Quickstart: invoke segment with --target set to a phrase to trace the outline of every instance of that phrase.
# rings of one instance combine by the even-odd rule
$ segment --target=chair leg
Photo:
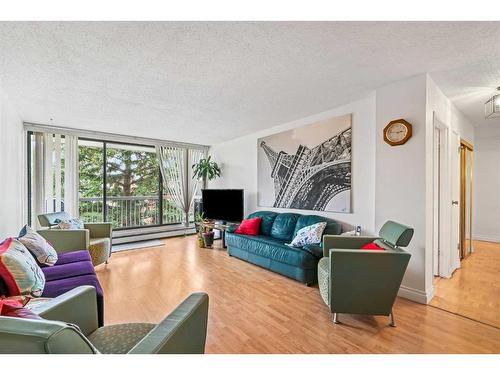
[[[391,308],[391,312],[389,316],[390,320],[390,324],[388,324],[392,327],[396,327],[395,321],[394,318],[394,314]]]
[[[338,319],[338,315],[337,313],[333,313],[333,323],[335,324],[339,324],[340,322]]]

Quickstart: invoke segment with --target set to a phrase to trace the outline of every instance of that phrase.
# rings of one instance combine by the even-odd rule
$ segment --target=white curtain
[[[189,183],[190,193],[193,201],[198,192],[198,189],[200,186],[203,188],[205,187],[200,185],[202,185],[202,181],[194,176],[192,166],[198,163],[201,159],[205,157],[205,151],[200,149],[188,149],[189,157]]]
[[[185,216],[185,225],[189,226],[189,212],[195,196],[198,186],[198,181],[192,178],[192,164],[197,163],[203,155],[203,150],[189,150],[184,148],[165,146],[157,146],[156,150],[163,179],[164,186],[175,206],[182,210]]]
[[[65,211],[74,217],[79,217],[79,166],[78,143],[78,138],[75,136],[70,136],[66,135],[65,140],[64,157],[65,161],[64,168],[64,201]]]
[[[38,229],[39,225],[37,218],[38,214],[61,211],[63,202],[64,202],[64,210],[76,218],[79,214],[78,201],[79,176],[78,169],[78,137],[66,135],[63,137],[58,134],[35,132],[34,137],[35,141],[34,146],[33,180],[32,185],[33,209],[33,223]],[[64,168],[64,178],[62,172]]]

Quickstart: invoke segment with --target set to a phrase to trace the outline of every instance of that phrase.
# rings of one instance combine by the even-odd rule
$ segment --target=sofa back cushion
[[[304,228],[320,222],[326,222],[327,224],[324,231],[323,230],[323,235],[329,234],[330,235],[336,235],[341,234],[341,225],[337,222],[331,219],[324,217],[316,215],[301,215],[298,219],[295,228],[293,236],[294,237],[297,235],[298,231]]]
[[[275,217],[274,222],[271,229],[271,236],[277,239],[289,242],[293,239],[295,228],[298,220],[301,215],[293,213],[280,213]]]
[[[259,217],[262,219],[260,226],[260,229],[259,234],[267,236],[271,236],[271,230],[275,219],[278,214],[277,212],[267,211],[258,211],[253,213],[248,216],[249,219]]]

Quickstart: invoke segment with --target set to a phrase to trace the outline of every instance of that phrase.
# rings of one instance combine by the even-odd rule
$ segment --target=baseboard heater
[[[113,234],[112,244],[114,245],[140,241],[147,240],[163,238],[178,236],[195,234],[196,232],[195,227],[182,227],[170,228],[166,230],[160,227],[155,230],[149,227],[147,231],[136,230],[132,231],[115,231]]]

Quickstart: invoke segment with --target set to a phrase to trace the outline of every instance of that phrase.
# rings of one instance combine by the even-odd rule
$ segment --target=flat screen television
[[[244,193],[243,189],[202,189],[202,204],[204,216],[209,219],[231,222],[241,222],[243,218]]]

